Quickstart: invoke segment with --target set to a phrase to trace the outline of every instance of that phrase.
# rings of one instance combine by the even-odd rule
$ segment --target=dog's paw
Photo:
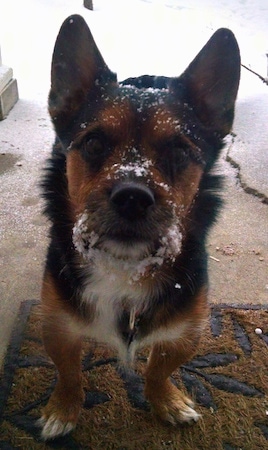
[[[160,418],[166,422],[168,422],[174,426],[180,423],[188,423],[190,424],[198,421],[201,415],[195,411],[194,407],[194,403],[187,398],[185,396],[183,400],[173,400],[170,404],[162,406],[161,411],[158,410],[157,413],[160,417]]]
[[[72,431],[76,426],[84,400],[84,393],[80,385],[75,390],[75,387],[72,391],[62,388],[61,384],[58,384],[51,396],[46,406],[43,408],[41,417],[37,422],[37,426],[41,428],[41,436],[43,440],[51,440],[61,436],[64,436]]]
[[[47,440],[51,440],[61,436],[64,436],[69,433],[75,428],[76,424],[77,423],[69,422],[64,422],[57,418],[56,414],[52,414],[48,419],[44,414],[37,422],[37,426],[41,428],[42,428],[41,435],[42,439],[46,441]]]
[[[152,406],[154,412],[160,419],[173,425],[185,423],[193,423],[198,421],[201,415],[195,411],[193,401],[186,396],[172,384],[169,382],[158,389],[152,390],[147,388],[147,393],[145,392],[146,396],[150,402]]]

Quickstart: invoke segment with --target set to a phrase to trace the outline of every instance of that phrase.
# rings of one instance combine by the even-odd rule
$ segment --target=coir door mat
[[[40,320],[37,301],[26,301],[22,305],[6,357],[1,380],[0,403],[0,448],[33,450],[45,449],[140,450],[172,449],[177,450],[253,450],[268,449],[268,311],[257,307],[243,307],[213,306],[211,320],[197,354],[193,360],[175,373],[172,380],[183,390],[191,393],[197,404],[197,409],[202,415],[202,419],[196,424],[175,427],[164,425],[152,415],[142,393],[143,385],[142,370],[146,360],[146,353],[141,354],[138,359],[136,372],[124,372],[118,365],[116,357],[109,349],[86,342],[83,361],[84,384],[86,399],[77,428],[71,435],[46,443],[41,441],[36,423],[42,407],[47,401],[55,384],[56,372],[43,349],[40,337]],[[257,328],[261,329],[263,333],[259,334]]]

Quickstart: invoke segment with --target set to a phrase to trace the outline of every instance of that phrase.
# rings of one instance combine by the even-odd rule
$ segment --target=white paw
[[[184,423],[188,423],[193,422],[191,421],[197,422],[201,416],[200,414],[195,411],[195,409],[189,406],[186,406],[181,412],[181,422]]]
[[[175,426],[180,423],[188,423],[197,422],[201,416],[200,414],[196,412],[194,408],[194,404],[191,400],[187,399],[187,404],[175,406],[175,408],[169,408],[166,415],[165,420]]]
[[[52,415],[47,419],[43,416],[37,421],[37,425],[42,428],[42,430],[41,435],[44,440],[55,439],[56,437],[63,436],[69,433],[75,428],[75,424],[71,422],[67,422],[65,423],[58,419],[55,415]]]

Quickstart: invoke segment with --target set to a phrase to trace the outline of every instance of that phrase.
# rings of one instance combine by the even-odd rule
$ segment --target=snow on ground
[[[222,27],[228,27],[236,34],[241,50],[242,62],[263,76],[267,77],[268,27],[268,2],[260,0],[93,0],[94,13],[83,7],[83,0],[26,0],[14,3],[0,0],[0,40],[3,64],[12,67],[19,86],[20,98],[45,102],[49,86],[50,67],[51,57],[56,36],[62,22],[69,14],[78,13],[84,16],[106,61],[112,70],[117,71],[119,79],[144,73],[168,75],[179,75],[216,29]],[[256,89],[262,88],[261,83],[254,83],[252,75],[243,70],[242,82],[239,96],[254,95]]]

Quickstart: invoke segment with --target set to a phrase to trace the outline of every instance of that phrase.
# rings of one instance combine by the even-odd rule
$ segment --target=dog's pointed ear
[[[53,121],[56,123],[69,121],[67,119],[73,117],[91,90],[96,89],[99,85],[103,86],[116,81],[116,75],[110,71],[96,45],[92,35],[84,19],[78,15],[72,15],[65,20],[61,27],[55,44],[52,61],[51,74],[51,88],[49,96],[49,111]]]
[[[172,79],[171,86],[171,91],[183,90],[185,96],[185,100],[195,112],[202,124],[215,132],[221,137],[223,137],[230,132],[234,116],[234,106],[238,90],[240,75],[240,54],[238,45],[234,35],[230,30],[222,28],[216,31],[207,43],[180,77]]]

